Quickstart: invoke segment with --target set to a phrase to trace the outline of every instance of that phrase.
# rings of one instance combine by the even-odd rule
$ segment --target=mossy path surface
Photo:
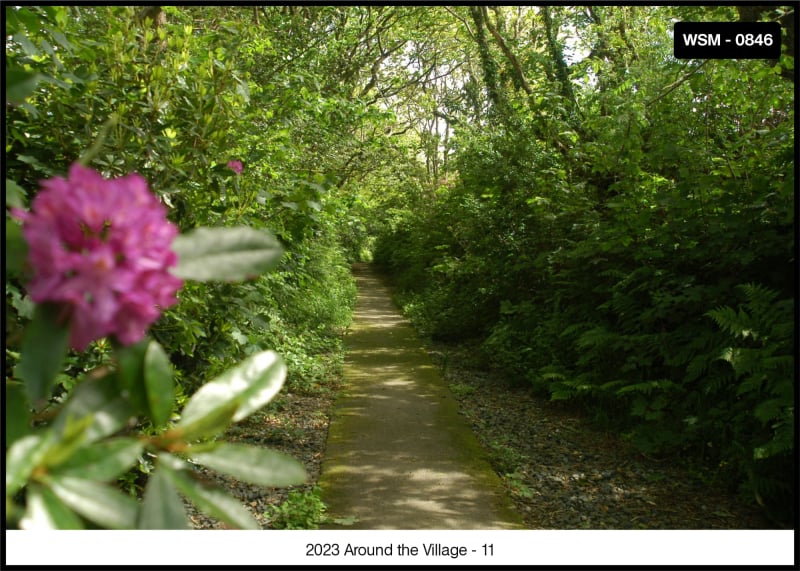
[[[409,324],[392,303],[388,289],[368,265],[355,265],[354,271],[359,291],[353,324],[346,339],[347,353],[344,366],[345,389],[335,405],[319,482],[331,518],[357,518],[353,525],[343,526],[328,524],[329,529],[523,529],[522,520],[512,509],[500,480],[490,467],[476,438],[458,411],[458,405]]]

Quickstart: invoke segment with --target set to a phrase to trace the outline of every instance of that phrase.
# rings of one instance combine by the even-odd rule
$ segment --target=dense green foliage
[[[217,264],[203,259],[179,293],[179,301],[150,331],[154,347],[164,355],[156,370],[144,364],[144,379],[168,368],[178,384],[153,387],[165,404],[138,415],[140,432],[154,447],[132,446],[114,454],[118,465],[105,472],[105,480],[117,477],[122,488],[141,497],[159,442],[169,447],[169,426],[179,427],[189,437],[210,438],[243,413],[220,409],[222,416],[207,421],[192,412],[214,401],[199,389],[215,378],[280,387],[284,374],[291,391],[313,391],[338,370],[342,356],[341,333],[348,323],[356,294],[336,222],[340,207],[316,161],[302,151],[309,121],[322,128],[325,101],[315,93],[295,96],[304,77],[289,71],[269,74],[270,82],[254,80],[275,57],[268,38],[250,25],[251,11],[219,9],[173,9],[146,17],[147,8],[6,7],[8,84],[5,126],[7,203],[23,208],[34,198],[39,180],[63,174],[79,158],[109,178],[138,171],[169,208],[170,218],[185,232],[198,227],[248,227],[276,234],[285,252],[274,271],[259,277],[249,253],[243,276],[231,271],[236,252],[222,250]],[[33,425],[42,427],[42,420],[56,415],[55,431],[71,406],[104,398],[92,382],[103,366],[119,369],[123,384],[149,349],[146,343],[121,351],[102,338],[82,353],[71,351],[58,375],[52,400],[34,409]],[[22,412],[29,407],[17,380],[29,381],[31,374],[18,366],[21,340],[34,311],[24,286],[28,275],[22,251],[8,258],[6,289],[6,375],[11,406],[7,411],[7,447],[27,437],[32,418]],[[252,526],[239,508],[218,497],[203,498],[182,476],[182,468],[165,457],[147,485],[144,505],[174,505],[173,486],[203,509],[236,526]],[[108,520],[71,505],[81,517],[64,515],[60,502],[35,480],[19,510],[9,503],[11,522],[77,527],[85,524],[127,528],[131,519]],[[106,446],[105,436],[116,436],[127,415],[117,406],[115,424],[89,438],[73,434],[72,451]],[[296,465],[274,460],[274,470],[283,465],[287,476],[242,474],[244,480],[282,485],[299,482]],[[243,450],[221,448],[201,461],[227,471],[242,463]],[[181,526],[179,519],[162,519],[147,512],[134,525],[145,527]],[[274,350],[288,366],[284,373],[270,365],[261,374],[259,364]],[[7,217],[9,244],[18,244],[19,225]],[[44,451],[47,467],[59,464],[48,456],[67,454],[62,445]],[[123,474],[126,461],[139,455],[138,468]],[[244,164],[241,176],[227,165],[234,159]],[[11,493],[16,493],[26,475],[22,467]],[[203,248],[213,248],[220,237],[210,234]],[[110,495],[131,517],[130,504]],[[32,450],[27,444],[14,449],[21,455]],[[248,370],[230,368],[244,359]],[[251,454],[248,463],[258,466],[259,456]],[[190,253],[180,251],[185,266]]]
[[[591,10],[550,8],[550,15],[563,27],[575,25],[589,55],[569,67],[571,92],[565,94],[557,75],[532,63],[553,56],[520,31],[516,38],[517,60],[532,62],[525,68],[530,94],[515,82],[515,69],[496,44],[484,46],[482,77],[487,83],[487,112],[454,128],[452,166],[458,177],[454,185],[439,188],[423,208],[410,200],[390,218],[378,240],[376,259],[395,275],[405,308],[423,330],[441,339],[481,338],[486,361],[547,395],[582,403],[603,424],[620,430],[645,453],[682,457],[706,477],[739,487],[752,499],[768,506],[771,515],[789,522],[793,481],[794,419],[794,176],[793,85],[763,61],[677,61],[670,58],[671,47],[664,35],[668,17],[691,19],[687,9],[597,8]],[[543,11],[512,25],[530,27],[530,38],[548,28]],[[705,13],[705,19],[737,19],[734,10],[719,9]],[[513,14],[496,9],[493,19],[510,27]]]
[[[242,224],[274,231],[289,249],[277,272],[250,282],[231,284],[190,284],[181,292],[179,306],[169,312],[152,333],[169,350],[187,392],[257,348],[287,348],[299,364],[335,348],[338,328],[346,325],[354,294],[337,246],[325,180],[310,172],[313,161],[290,142],[293,123],[308,112],[312,102],[279,93],[294,77],[272,75],[272,84],[255,84],[250,78],[266,65],[267,57],[254,64],[253,55],[271,51],[269,38],[250,41],[249,13],[226,15],[225,10],[167,9],[166,24],[156,27],[142,21],[138,9],[119,7],[103,9],[29,8],[18,11],[7,7],[7,32],[19,41],[7,55],[10,68],[22,64],[40,75],[39,87],[25,104],[8,110],[6,129],[7,176],[32,195],[40,178],[62,172],[96,140],[99,147],[92,163],[109,177],[136,170],[172,209],[171,216],[184,231],[200,225],[216,226]],[[225,166],[232,159],[242,160],[246,169],[240,177]],[[315,299],[313,305],[296,303],[301,298]],[[10,295],[19,295],[12,283]]]
[[[78,159],[110,178],[135,171],[144,176],[183,233],[199,227],[246,227],[274,234],[285,252],[272,272],[241,279],[188,282],[149,334],[174,368],[177,396],[170,422],[180,422],[178,410],[205,384],[241,361],[274,349],[287,364],[287,383],[296,391],[312,391],[336,370],[355,294],[348,263],[373,258],[391,273],[406,311],[422,332],[446,340],[478,339],[485,362],[547,396],[584,406],[603,425],[617,429],[646,454],[683,459],[704,480],[728,484],[784,523],[794,502],[794,275],[794,102],[791,9],[776,7],[757,14],[745,7],[567,7],[260,6],[100,7],[5,7],[6,39],[5,177],[7,205],[28,208],[41,179],[63,174]],[[780,60],[675,60],[672,56],[671,21],[781,19],[786,40]],[[24,410],[15,379],[23,333],[33,317],[18,223],[6,216],[6,402]],[[69,352],[47,408],[34,411],[38,420],[60,405],[99,367],[116,364],[113,345],[102,338],[83,353]],[[299,496],[279,514],[287,527],[322,513],[311,497]],[[149,466],[143,455],[140,473],[125,473],[119,482],[138,494]],[[32,424],[26,416],[8,425],[7,448]],[[158,432],[146,419],[139,430]],[[241,175],[227,165],[241,160]]]

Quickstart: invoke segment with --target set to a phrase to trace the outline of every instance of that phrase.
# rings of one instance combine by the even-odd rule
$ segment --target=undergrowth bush
[[[792,457],[795,447],[793,316],[795,300],[793,234],[794,187],[790,95],[781,79],[757,65],[748,71],[774,87],[770,105],[746,101],[749,126],[704,145],[675,131],[675,119],[661,107],[643,108],[639,93],[619,111],[621,150],[609,143],[615,137],[599,117],[564,153],[536,142],[545,138],[528,116],[511,114],[493,131],[466,129],[458,135],[457,182],[415,210],[406,211],[377,238],[376,258],[391,274],[407,313],[426,334],[453,340],[479,339],[486,362],[553,399],[578,402],[601,427],[614,429],[648,455],[679,459],[704,473],[703,478],[742,492],[744,498],[764,506],[777,523],[791,521],[794,502]],[[715,98],[736,97],[737,73],[725,63],[715,70]],[[733,124],[745,112],[720,103],[720,122]],[[707,129],[696,113],[684,117],[690,129]],[[705,95],[704,81],[684,87]],[[758,144],[741,146],[745,137]]]

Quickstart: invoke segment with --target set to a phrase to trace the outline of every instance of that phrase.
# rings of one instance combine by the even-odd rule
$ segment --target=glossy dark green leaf
[[[8,381],[6,384],[5,401],[5,437],[6,447],[10,446],[20,438],[28,433],[30,429],[30,406],[26,397],[23,385],[21,383]]]
[[[26,331],[22,343],[20,361],[15,370],[16,376],[24,382],[29,400],[37,408],[50,396],[56,376],[61,370],[64,359],[67,353],[69,332],[67,327],[58,321],[59,308],[49,304],[41,304],[36,307],[33,318]]]
[[[302,464],[286,454],[258,447],[236,444],[220,443],[211,450],[201,452],[187,451],[187,455],[193,460],[214,470],[228,474],[240,480],[260,485],[280,487],[299,484],[303,483],[307,478],[307,474]]]
[[[146,486],[137,528],[150,530],[157,529],[188,529],[189,526],[183,502],[176,489],[172,480],[165,470],[157,468],[150,477]]]
[[[44,435],[37,434],[23,437],[16,441],[9,449],[6,454],[5,477],[6,495],[11,496],[24,486],[35,468],[40,464],[47,450],[52,443],[54,433],[49,432]]]
[[[177,265],[173,270],[173,274],[185,280],[208,281],[216,280],[229,281],[237,281],[252,278],[272,268],[279,260],[283,252],[282,248],[276,238],[268,232],[248,227],[216,228],[201,227],[176,237],[173,243],[173,250],[177,253],[179,260]]]
[[[139,414],[147,414],[148,410],[147,396],[144,379],[144,365],[145,355],[151,340],[147,338],[137,343],[115,349],[118,366],[117,374],[120,387],[127,392],[128,399]]]
[[[28,492],[26,499],[27,505],[24,515],[20,522],[20,528],[27,530],[77,530],[84,529],[83,521],[48,488],[34,484]]]
[[[109,373],[104,376],[83,380],[74,390],[67,403],[56,418],[53,424],[53,429],[60,432],[64,431],[68,418],[81,418],[89,416],[93,419],[91,425],[87,428],[86,439],[89,443],[112,434],[125,426],[134,415],[134,410],[130,402],[121,394],[114,374]]]
[[[111,529],[132,529],[136,526],[138,509],[138,504],[136,500],[123,494],[114,487],[102,484],[95,481],[81,478],[55,475],[48,478],[45,482],[59,499],[73,510],[87,519],[101,526]]]
[[[87,440],[87,432],[93,421],[92,416],[84,416],[82,417],[72,417],[68,418],[51,446],[43,459],[42,464],[48,468],[59,465],[71,457]]]
[[[144,361],[144,380],[150,416],[153,422],[157,426],[164,424],[170,417],[173,407],[175,396],[175,387],[172,368],[168,356],[160,345],[155,341],[151,341],[146,350]]]
[[[221,489],[202,482],[194,478],[181,467],[189,465],[173,457],[166,460],[166,455],[160,458],[160,469],[167,473],[179,491],[200,510],[239,529],[255,530],[259,528],[258,524],[246,508],[237,500]]]
[[[216,414],[219,409],[228,409],[233,403],[236,407],[232,418],[234,422],[241,420],[268,402],[280,390],[285,378],[286,368],[281,358],[274,351],[263,351],[244,360],[237,366],[227,371],[215,379],[202,386],[192,397],[184,409],[177,428],[185,428],[210,414]]]
[[[123,474],[134,465],[142,453],[144,446],[139,440],[128,438],[117,438],[102,441],[80,449],[57,468],[57,474],[65,476],[82,477],[86,479],[101,481],[111,481]]]
[[[229,425],[233,422],[233,417],[238,407],[238,403],[233,400],[209,410],[204,414],[197,416],[185,423],[182,418],[176,427],[167,434],[174,434],[182,440],[189,441],[217,435],[225,431]]]

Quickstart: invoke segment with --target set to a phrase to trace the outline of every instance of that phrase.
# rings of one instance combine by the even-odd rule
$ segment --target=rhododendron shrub
[[[227,167],[232,170],[239,176],[243,171],[243,165],[241,161],[237,160],[232,160],[227,162]]]
[[[286,455],[259,447],[229,444],[219,439],[231,424],[247,417],[271,400],[283,386],[287,367],[274,351],[261,351],[197,389],[180,412],[176,411],[175,383],[170,359],[160,344],[146,334],[165,309],[177,303],[182,281],[249,280],[272,267],[283,253],[272,234],[247,227],[197,228],[183,235],[167,219],[167,212],[141,176],[133,173],[112,180],[81,164],[73,164],[67,176],[44,180],[29,210],[14,208],[8,221],[7,250],[15,260],[5,262],[17,279],[28,279],[27,291],[36,308],[22,340],[19,362],[6,385],[6,488],[7,526],[28,529],[79,529],[87,526],[120,529],[168,529],[189,527],[181,496],[235,528],[257,529],[258,524],[244,507],[221,490],[210,489],[192,476],[196,463],[261,486],[284,486],[301,483],[307,478],[303,465]],[[105,336],[113,340],[113,362],[84,374],[66,399],[52,395],[69,347],[79,351]],[[146,456],[153,464],[141,501],[121,492],[114,483]]]
[[[74,163],[67,178],[56,177],[43,182],[29,212],[15,209],[14,214],[24,222],[22,232],[29,245],[29,261],[34,273],[29,288],[31,299],[36,303],[51,302],[64,306],[70,320],[70,345],[77,350],[84,350],[89,342],[112,334],[125,346],[142,339],[146,330],[160,315],[162,310],[177,303],[176,293],[183,282],[168,271],[177,264],[177,256],[171,249],[172,241],[178,233],[177,227],[167,220],[165,208],[149,190],[146,181],[136,174],[108,180],[93,170]]]

